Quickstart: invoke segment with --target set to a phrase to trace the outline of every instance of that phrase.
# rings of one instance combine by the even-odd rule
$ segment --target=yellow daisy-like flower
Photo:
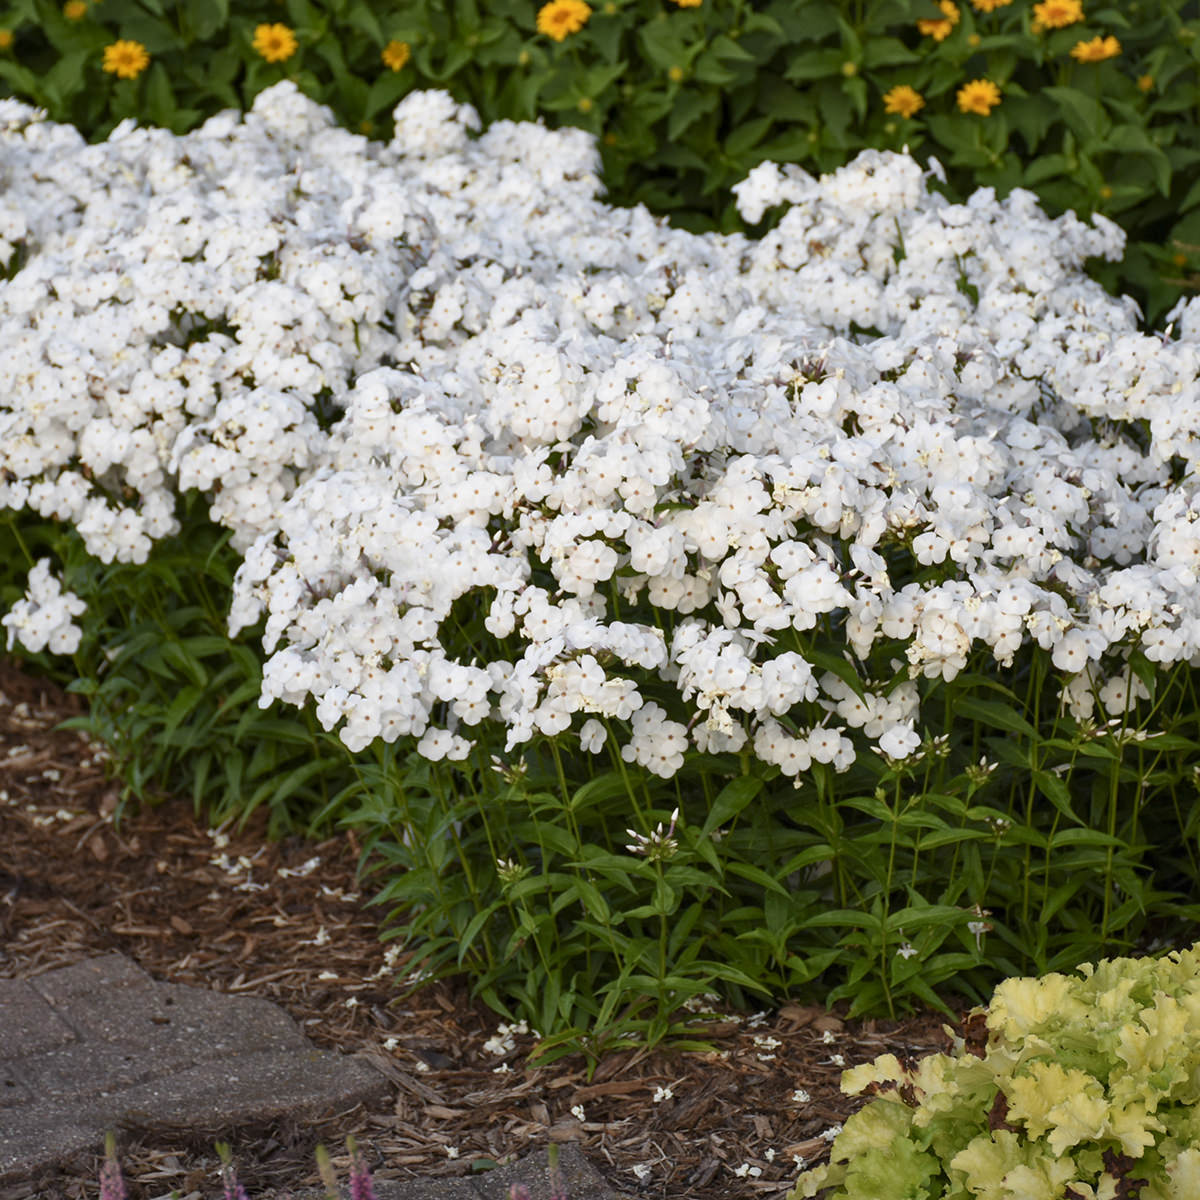
[[[1001,94],[996,84],[987,79],[977,79],[965,85],[958,90],[956,98],[959,109],[965,113],[974,113],[987,116],[992,108],[1000,103]]]
[[[924,35],[932,36],[936,41],[940,42],[950,35],[954,27],[960,21],[960,12],[953,0],[938,0],[938,6],[945,16],[941,19],[918,19],[917,24],[919,32]]]
[[[5,29],[0,29],[0,50],[7,50],[12,47],[14,40],[14,36],[11,30]]]
[[[63,9],[63,14],[66,19],[72,21],[78,21],[82,19],[87,15],[88,9],[87,0],[68,0]]]
[[[252,43],[253,49],[268,62],[281,62],[291,57],[298,48],[297,38],[290,28],[280,23],[268,24],[264,23],[257,25]]]
[[[1080,0],[1044,0],[1033,7],[1034,18],[1032,28],[1035,33],[1047,28],[1062,28],[1084,20],[1084,14]]]
[[[592,10],[583,0],[553,0],[540,8],[537,14],[536,25],[538,32],[547,35],[556,41],[562,42],[568,35],[578,31],[586,24]]]
[[[896,85],[884,94],[883,98],[886,112],[900,115],[905,118],[911,118],[925,103],[923,97],[915,89],[908,85]]]
[[[1012,0],[971,0],[975,9],[981,12],[990,13],[1008,5],[1012,3]]]
[[[149,64],[150,58],[144,45],[136,41],[121,39],[104,48],[103,63],[103,70],[124,79],[135,79]]]
[[[408,43],[395,40],[391,40],[382,51],[381,56],[382,60],[387,67],[394,72],[400,71],[408,62],[411,56],[411,49]]]
[[[1154,77],[1148,73],[1139,77],[1136,82],[1139,89],[1146,93],[1154,87]]]
[[[679,8],[687,8],[698,7],[702,4],[703,0],[673,0]]]
[[[1070,54],[1080,62],[1097,62],[1119,55],[1121,51],[1121,46],[1117,38],[1113,36],[1102,37],[1098,36],[1088,41],[1081,40],[1071,49]]]

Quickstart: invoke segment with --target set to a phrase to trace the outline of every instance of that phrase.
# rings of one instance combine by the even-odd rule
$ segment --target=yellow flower
[[[1097,62],[1119,55],[1121,51],[1120,43],[1114,36],[1102,37],[1098,36],[1088,41],[1080,40],[1069,53],[1080,62]]]
[[[1146,74],[1139,77],[1137,81],[1138,88],[1144,92],[1147,92],[1153,88],[1154,84],[1154,80],[1152,75]]]
[[[298,48],[298,43],[295,35],[291,29],[281,23],[267,24],[257,25],[252,43],[253,49],[269,62],[281,62],[292,56]]]
[[[921,34],[932,36],[936,41],[940,42],[948,36],[960,19],[960,13],[958,7],[950,0],[938,0],[938,6],[944,15],[944,19],[918,19],[917,24],[918,29]]]
[[[681,82],[684,77],[684,72],[683,68],[677,65],[672,65],[668,71],[668,78],[673,82]]]
[[[11,48],[14,40],[14,36],[11,30],[5,29],[0,29],[0,50],[7,50]]]
[[[1000,91],[996,84],[986,79],[977,79],[959,88],[956,99],[959,109],[965,113],[975,113],[986,116],[1000,101]]]
[[[383,63],[394,72],[401,70],[407,63],[411,56],[410,44],[396,40],[391,40],[383,50],[381,56]]]
[[[1062,28],[1083,20],[1084,16],[1080,0],[1044,0],[1033,7],[1034,19],[1032,26],[1033,32],[1040,32],[1046,28]]]
[[[68,0],[63,9],[63,14],[66,19],[72,21],[77,21],[82,19],[87,15],[88,9],[87,0]]]
[[[582,97],[578,102],[577,107],[580,112],[585,114],[591,111],[594,105],[593,100],[589,97]]]
[[[134,79],[148,66],[150,59],[144,45],[136,41],[128,40],[119,40],[104,48],[103,69],[125,79]]]
[[[990,13],[1013,2],[1010,0],[972,0],[973,6],[979,11],[986,13]]]
[[[908,85],[896,85],[884,95],[885,112],[890,113],[897,113],[903,117],[908,118],[914,115],[925,103],[924,99],[915,89]]]
[[[674,0],[678,7],[685,8],[699,7],[702,4],[702,0]]]
[[[538,32],[550,36],[553,40],[561,42],[570,34],[579,31],[586,23],[591,13],[591,8],[581,0],[552,0],[538,9],[536,25]]]

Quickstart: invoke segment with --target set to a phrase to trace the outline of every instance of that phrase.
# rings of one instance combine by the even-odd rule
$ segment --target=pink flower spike
[[[370,1175],[368,1168],[353,1136],[347,1136],[347,1148],[350,1154],[350,1200],[376,1200]]]
[[[250,1200],[237,1178],[235,1169],[232,1162],[232,1155],[228,1144],[218,1142],[215,1147],[221,1162],[221,1175],[223,1186],[223,1200]]]
[[[222,1168],[222,1178],[224,1189],[223,1200],[249,1200],[248,1194],[238,1180],[235,1169],[231,1164]]]
[[[127,1200],[127,1193],[115,1150],[115,1135],[109,1131],[105,1140],[106,1159],[100,1170],[100,1200]]]

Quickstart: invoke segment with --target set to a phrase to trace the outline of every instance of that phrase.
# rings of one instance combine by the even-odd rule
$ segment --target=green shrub
[[[592,7],[579,0],[407,0],[291,0],[231,5],[225,0],[16,0],[0,16],[10,44],[0,51],[0,78],[11,92],[99,140],[126,117],[184,132],[222,108],[247,108],[257,93],[284,76],[333,109],[342,125],[386,137],[392,106],[411,89],[442,88],[475,106],[486,124],[502,118],[574,125],[598,134],[611,203],[645,205],[693,231],[742,230],[729,189],[761,161],[797,162],[814,173],[831,172],[865,147],[910,150],[924,161],[933,154],[948,168],[947,193],[960,201],[980,186],[1033,189],[1049,214],[1103,212],[1123,225],[1131,244],[1123,263],[1091,268],[1110,291],[1131,294],[1153,325],[1182,293],[1200,284],[1200,133],[1194,120],[1200,17],[1195,0],[1137,0],[1104,8],[1077,0],[776,0],[763,6],[738,0],[608,0]]]

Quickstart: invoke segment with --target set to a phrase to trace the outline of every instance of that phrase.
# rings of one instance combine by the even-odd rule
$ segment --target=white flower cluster
[[[0,621],[7,629],[7,649],[11,650],[17,639],[34,654],[48,647],[54,654],[72,654],[78,647],[83,632],[71,619],[85,611],[86,605],[77,595],[62,588],[61,582],[50,573],[50,559],[43,558],[29,571],[26,597],[15,605]]]
[[[335,128],[331,115],[284,82],[261,94],[248,115],[220,114],[186,137],[123,125],[96,147],[13,101],[0,102],[1,249],[23,247],[26,263],[0,290],[0,504],[72,522],[99,559],[143,562],[153,540],[175,531],[174,496],[199,488],[245,558],[233,587],[230,634],[266,618],[263,704],[316,700],[318,718],[352,749],[412,734],[428,758],[465,758],[473,726],[501,721],[509,750],[537,734],[575,733],[596,752],[614,720],[630,730],[622,755],[667,778],[689,749],[753,751],[793,776],[819,761],[845,770],[864,739],[896,759],[918,747],[916,677],[953,679],[981,643],[1004,665],[1028,639],[1052,654],[1073,713],[1090,716],[1095,689],[1112,712],[1141,695],[1124,662],[1136,644],[1156,663],[1200,662],[1200,301],[1176,306],[1180,338],[1138,332],[1136,305],[1109,296],[1080,269],[1087,256],[1120,257],[1124,235],[1109,220],[1045,219],[1031,193],[979,191],[962,205],[931,192],[911,156],[867,151],[825,180],[765,163],[734,190],[747,220],[787,203],[782,223],[762,241],[675,231],[643,210],[603,206],[591,136],[502,121],[476,137],[477,114],[437,91],[410,95],[396,109],[396,136],[384,146]],[[809,630],[865,660],[880,638],[904,641],[909,680],[854,689],[804,655]],[[440,635],[458,600],[475,606],[492,635],[520,646],[513,660],[457,662]],[[691,724],[671,720],[646,690],[689,706]]]

